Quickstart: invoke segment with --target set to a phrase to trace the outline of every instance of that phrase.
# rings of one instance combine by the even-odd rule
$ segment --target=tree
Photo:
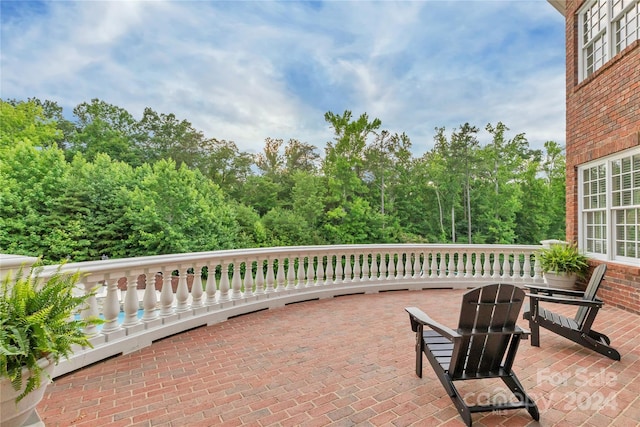
[[[28,145],[39,147],[49,147],[55,144],[56,141],[62,137],[62,133],[58,128],[56,122],[45,115],[43,108],[34,101],[22,102],[14,101],[11,103],[0,100],[0,150],[8,148],[21,142],[28,141]]]
[[[357,120],[351,120],[352,115],[351,111],[346,111],[340,116],[328,111],[325,115],[325,121],[330,124],[334,132],[334,142],[328,142],[323,167],[324,173],[329,179],[328,183],[330,202],[334,204],[349,202],[355,198],[366,193],[366,187],[363,181],[365,148],[369,135],[381,126],[381,121],[376,118],[370,122],[366,113],[362,114]]]
[[[282,139],[275,139],[268,137],[265,140],[265,146],[262,152],[255,155],[254,162],[262,174],[274,180],[283,172],[285,161],[280,151],[281,148],[284,142]]]
[[[201,161],[198,166],[203,175],[210,179],[215,183],[228,195],[233,198],[240,198],[241,196],[243,185],[251,174],[251,166],[253,163],[253,158],[250,154],[240,151],[234,141],[220,140],[214,138],[205,141],[203,145],[203,151]]]
[[[138,185],[128,192],[127,210],[124,215],[133,228],[127,239],[134,256],[228,249],[234,247],[234,237],[237,233],[237,224],[234,220],[232,211],[228,205],[224,203],[222,194],[217,186],[204,178],[200,172],[190,170],[184,165],[177,169],[174,160],[161,160],[152,165],[146,164],[136,169],[136,181]]]
[[[139,128],[143,135],[142,146],[146,155],[146,162],[152,162],[162,159],[174,159],[177,168],[184,164],[193,168],[198,166],[201,162],[203,147],[206,146],[203,133],[193,128],[190,122],[186,120],[180,120],[172,113],[168,114],[158,113],[147,107],[139,124]]]
[[[394,203],[397,195],[405,192],[403,188],[407,183],[406,179],[407,169],[410,163],[411,153],[411,143],[409,137],[405,134],[391,134],[385,130],[377,134],[373,142],[365,148],[365,156],[366,180],[369,184],[369,195],[379,195],[380,212],[382,216],[395,214]],[[377,204],[372,196],[369,200],[372,206]],[[385,221],[382,226],[385,228]]]
[[[77,105],[73,111],[77,118],[76,131],[69,138],[67,159],[71,159],[78,153],[82,153],[90,162],[100,153],[108,154],[113,159],[117,161],[123,161],[133,166],[138,166],[146,160],[140,145],[142,136],[136,120],[129,112],[124,109],[98,99],[92,99],[90,103],[84,102]]]
[[[478,242],[494,244],[513,244],[516,240],[516,216],[521,207],[520,185],[525,168],[525,162],[531,155],[527,141],[523,134],[519,134],[508,140],[504,134],[509,130],[503,123],[498,122],[496,126],[487,123],[486,129],[492,136],[492,142],[478,150],[477,157],[478,161],[477,170],[479,185],[475,186],[474,191],[478,196],[474,198],[477,214]]]

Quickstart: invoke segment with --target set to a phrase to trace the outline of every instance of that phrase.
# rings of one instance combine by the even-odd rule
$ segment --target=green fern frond
[[[17,399],[19,401],[30,392],[39,387],[45,372],[39,364],[42,358],[47,357],[56,363],[63,357],[69,358],[72,354],[74,345],[91,346],[83,330],[89,325],[96,325],[104,322],[98,318],[70,320],[80,307],[81,308],[92,294],[74,295],[74,289],[81,279],[81,273],[66,274],[62,272],[60,266],[53,275],[43,280],[40,276],[42,268],[33,268],[28,275],[19,270],[14,281],[9,277],[3,279],[0,290],[0,377],[8,378],[15,390],[22,390]],[[23,378],[22,371],[25,367],[31,372],[28,379]]]

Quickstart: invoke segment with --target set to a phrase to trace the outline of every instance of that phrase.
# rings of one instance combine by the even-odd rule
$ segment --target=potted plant
[[[60,266],[53,275],[44,280],[39,275],[42,269],[34,268],[26,276],[20,268],[14,281],[8,274],[2,281],[0,292],[0,393],[1,400],[0,423],[2,427],[21,426],[31,415],[41,399],[54,367],[62,357],[68,358],[73,352],[73,346],[92,346],[83,330],[88,324],[99,324],[103,320],[96,318],[86,319],[77,319],[73,317],[91,295],[83,292],[78,296],[74,289],[80,280],[80,273],[62,273]]]
[[[588,266],[587,257],[581,253],[576,245],[563,242],[555,242],[537,252],[537,257],[541,265],[545,280],[549,287],[568,289],[573,289],[577,279],[585,276],[588,270]]]

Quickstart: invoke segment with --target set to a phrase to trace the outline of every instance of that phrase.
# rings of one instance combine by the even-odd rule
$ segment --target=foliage
[[[185,120],[147,108],[139,121],[124,109],[96,98],[75,107],[73,120],[67,120],[56,102],[34,100],[1,102],[0,141],[0,249],[5,252],[42,257],[49,264],[68,258],[78,261],[120,257],[280,244],[376,243],[431,242],[535,244],[544,239],[565,237],[565,164],[562,146],[549,140],[541,150],[531,150],[524,134],[509,135],[509,128],[501,122],[486,125],[484,134],[469,122],[449,131],[436,127],[433,148],[416,158],[409,136],[383,129],[381,120],[362,115],[326,113],[324,117],[334,138],[325,145],[322,159],[316,147],[295,138],[283,139],[266,138],[264,150],[256,155],[241,151],[233,141],[206,137]],[[481,145],[480,136],[489,136],[490,142]]]
[[[575,273],[580,277],[584,277],[588,269],[587,257],[581,253],[575,244],[551,244],[549,248],[544,248],[538,251],[537,257],[540,261],[542,270],[545,272],[553,271],[559,273]]]
[[[0,377],[8,379],[16,391],[21,390],[24,382],[24,389],[17,398],[18,402],[32,391],[39,387],[45,374],[38,361],[43,358],[48,358],[57,364],[61,358],[68,358],[71,354],[73,345],[92,346],[82,329],[89,325],[101,324],[101,319],[94,318],[78,320],[69,320],[83,305],[91,294],[74,295],[74,289],[80,279],[80,273],[69,274],[60,272],[60,267],[53,275],[45,280],[39,276],[40,271],[35,269],[25,276],[22,269],[18,272],[15,281],[8,275],[2,282],[0,298]],[[29,370],[31,374],[25,384],[22,375],[23,368]]]

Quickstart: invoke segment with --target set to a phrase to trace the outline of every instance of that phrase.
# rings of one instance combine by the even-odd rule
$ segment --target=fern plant
[[[60,266],[53,275],[45,280],[39,277],[41,269],[33,269],[25,276],[21,268],[13,281],[8,275],[2,282],[0,297],[0,378],[8,379],[16,391],[22,390],[15,401],[18,402],[41,385],[45,373],[38,361],[46,357],[56,364],[63,357],[68,358],[72,353],[73,345],[92,346],[82,328],[90,324],[99,324],[103,322],[100,318],[82,319],[75,319],[74,315],[84,305],[90,294],[75,295],[73,290],[80,280],[80,273],[62,273]],[[27,380],[23,381],[23,368],[31,372]]]
[[[586,256],[580,252],[575,244],[553,244],[548,248],[544,248],[538,252],[538,258],[540,261],[541,267],[544,272],[569,273],[575,273],[580,277],[584,277],[588,269],[588,260]]]

